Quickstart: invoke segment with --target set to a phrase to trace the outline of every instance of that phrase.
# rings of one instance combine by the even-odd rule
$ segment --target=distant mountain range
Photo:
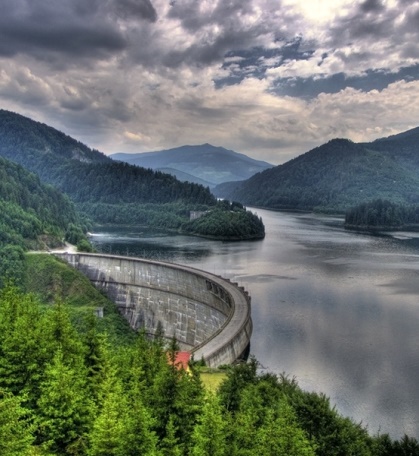
[[[110,155],[112,159],[125,162],[139,166],[172,174],[180,180],[198,183],[211,188],[223,182],[245,180],[257,173],[273,167],[273,165],[263,161],[256,160],[237,152],[208,144],[194,146],[188,145],[162,151],[129,154],[125,153],[118,153]]]
[[[402,133],[368,143],[354,143],[346,139],[334,139],[325,144],[295,158],[286,163],[261,172],[242,182],[232,182],[219,185],[212,191],[216,196],[238,201],[244,204],[277,209],[294,209],[345,212],[348,208],[358,204],[380,198],[399,203],[410,204],[419,204],[419,127]]]

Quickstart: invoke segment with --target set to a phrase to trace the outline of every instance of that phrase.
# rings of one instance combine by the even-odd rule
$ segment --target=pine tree
[[[123,384],[121,377],[115,366],[106,371],[106,377],[101,387],[101,394],[100,407],[93,424],[89,437],[90,447],[88,451],[88,456],[135,456],[139,455],[154,456],[158,454],[157,447],[157,437],[151,429],[152,423],[149,412],[141,401],[141,386],[136,390],[132,385],[128,386]]]
[[[209,394],[207,397],[198,423],[195,427],[192,436],[192,447],[191,456],[224,456],[226,453],[226,435],[227,437],[226,423],[223,417],[222,409],[216,396]]]
[[[174,417],[172,414],[169,418],[165,431],[165,435],[163,439],[161,439],[160,446],[160,451],[163,456],[183,456],[183,452],[179,444],[179,438],[176,437],[176,428],[174,422]]]
[[[279,404],[279,416],[275,416],[276,414],[273,409],[267,410],[265,422],[258,431],[255,445],[254,454],[261,456],[315,456],[315,450],[313,445],[308,439],[305,433],[297,424],[294,413],[291,406],[284,401]]]
[[[29,416],[29,412],[21,406],[21,399],[8,393],[0,393],[0,455],[15,456],[28,456],[31,451],[31,446],[34,440],[33,433],[33,428],[30,424]]]
[[[24,295],[17,288],[9,286],[2,290],[0,294],[0,388],[17,395],[25,392],[28,403],[34,405],[38,396],[39,385],[43,377],[45,365],[51,356],[45,336],[45,320],[40,310],[39,302],[31,295]]]
[[[86,381],[86,369],[76,370],[65,361],[63,351],[58,349],[55,354],[52,362],[47,366],[44,380],[41,385],[36,421],[38,428],[37,435],[39,443],[49,450],[59,455],[72,454],[84,454],[84,450],[87,444],[87,434],[90,426],[93,409],[93,404],[90,399]]]

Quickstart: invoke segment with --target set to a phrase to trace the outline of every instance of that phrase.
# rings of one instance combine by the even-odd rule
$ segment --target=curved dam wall
[[[184,266],[129,257],[84,253],[59,253],[55,254],[86,275],[95,286],[105,291],[109,298],[114,301],[131,326],[136,330],[145,328],[146,332],[152,335],[162,328],[167,338],[176,337],[181,349],[191,351],[196,360],[204,358],[208,366],[214,367],[234,362],[244,353],[249,344],[252,331],[252,324],[250,312],[250,298],[244,289],[229,281],[213,274]]]

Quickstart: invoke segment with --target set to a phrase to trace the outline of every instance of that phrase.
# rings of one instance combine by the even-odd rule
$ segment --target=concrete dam
[[[181,349],[192,353],[195,360],[204,359],[208,366],[215,367],[224,364],[229,364],[239,359],[249,346],[252,329],[250,298],[245,290],[234,283],[213,274],[185,266],[136,258],[88,253],[57,253],[56,256],[61,258],[82,272],[98,288],[104,291],[117,306],[122,315],[126,318],[133,329],[138,330],[144,328],[147,334],[152,335],[162,329],[166,338],[176,337]]]

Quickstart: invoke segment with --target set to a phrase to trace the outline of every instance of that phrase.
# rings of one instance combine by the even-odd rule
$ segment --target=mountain
[[[229,198],[245,204],[278,209],[293,209],[331,211],[343,212],[348,208],[364,202],[380,198],[399,203],[419,203],[419,127],[400,134],[372,142],[357,144],[345,139],[335,139],[300,156],[286,163],[260,173],[243,182],[232,182],[219,185],[212,191],[216,196]]]
[[[71,226],[79,224],[80,220],[73,203],[59,191],[52,187],[41,183],[39,177],[18,165],[0,157],[0,247],[11,244],[25,247],[39,243],[41,237],[45,239],[62,239]]]
[[[220,147],[216,147],[209,144],[193,146],[189,145],[162,151],[131,154],[119,153],[109,155],[112,159],[121,161],[156,170],[163,170],[175,175],[182,181],[189,180],[192,175],[194,179],[199,179],[198,183],[207,183],[208,187],[213,187],[218,184],[228,181],[238,181],[247,179],[258,172],[271,168],[273,165],[266,162],[253,159],[245,155]]]
[[[166,168],[162,167],[164,168],[159,168],[158,171],[169,174],[175,177],[180,181],[184,182],[188,182],[195,183],[201,185],[205,187],[210,187],[210,188],[214,187],[214,184],[187,173],[171,168]]]
[[[63,239],[70,240],[82,249],[86,249],[90,247],[85,236],[86,227],[82,226],[80,218],[72,202],[63,194],[51,186],[42,184],[39,177],[17,164],[0,157],[0,289],[10,278],[17,284],[21,284],[25,271],[24,251],[28,249],[45,249],[63,245]]]
[[[0,110],[0,155],[17,163],[38,174],[42,181],[51,184],[69,196],[76,204],[77,209],[87,215],[95,223],[129,224],[153,226],[160,229],[182,230],[192,234],[200,235],[205,224],[205,235],[210,236],[213,228],[215,238],[263,238],[264,232],[258,219],[250,225],[256,228],[250,235],[246,226],[246,218],[238,217],[229,206],[221,206],[207,188],[199,184],[188,182],[181,182],[171,175],[112,160],[101,153],[91,149],[70,137],[48,126],[11,112]],[[209,223],[194,223],[190,219],[190,211],[200,211]],[[227,233],[234,218],[235,232],[222,237],[219,233],[224,229]],[[217,209],[225,212],[222,217],[218,216],[219,212],[209,215],[205,211]],[[247,212],[243,207],[234,206],[234,212],[240,211]],[[249,214],[245,217],[252,219],[253,214]]]
[[[39,175],[42,180],[54,185],[67,194],[78,203],[96,202],[119,203],[161,203],[180,202],[202,204],[214,203],[214,197],[204,188],[194,184],[185,184],[168,175],[114,161],[103,154],[88,147],[53,128],[17,114],[0,110],[0,155],[16,162]]]
[[[84,163],[101,162],[106,162],[111,160],[102,153],[91,149],[80,142],[61,132],[45,124],[33,120],[18,114],[4,110],[0,110],[0,155],[4,157],[20,163],[25,167],[35,169],[41,174],[51,166],[67,161],[79,161]]]

